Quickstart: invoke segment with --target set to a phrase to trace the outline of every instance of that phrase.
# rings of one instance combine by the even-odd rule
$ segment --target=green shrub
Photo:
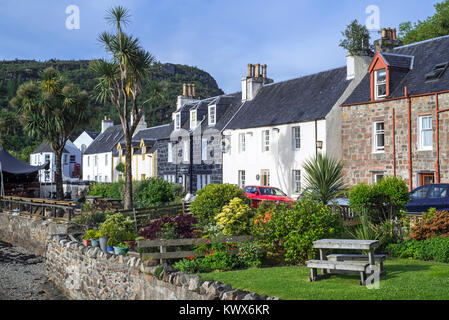
[[[197,192],[197,198],[191,203],[190,209],[194,216],[196,216],[199,222],[199,226],[204,226],[208,224],[215,224],[214,217],[222,211],[223,207],[229,203],[233,199],[237,197],[245,201],[248,201],[244,195],[243,190],[235,185],[229,184],[209,184]]]
[[[99,234],[98,230],[92,229],[89,230],[88,229],[84,235],[83,234],[83,239],[86,240],[95,239],[99,238],[100,232]]]
[[[365,183],[360,183],[352,188],[349,193],[349,204],[352,210],[359,213],[366,209],[372,222],[380,222],[400,216],[401,212],[409,201],[410,200],[408,188],[404,180],[396,177],[385,177],[378,183],[370,186]]]
[[[118,181],[120,182],[108,183],[100,183],[94,182],[90,184],[89,189],[89,195],[92,196],[100,196],[106,198],[108,198],[123,199],[125,183],[124,181]]]
[[[306,197],[301,202],[297,202],[291,208],[287,205],[279,205],[268,210],[264,207],[265,214],[256,217],[253,234],[265,250],[270,254],[283,254],[287,263],[303,263],[314,256],[313,241],[325,238],[330,238],[341,235],[342,229],[342,222],[341,218],[338,214],[334,214],[327,206]]]
[[[145,180],[133,182],[133,193],[135,205],[138,207],[145,207],[158,206],[172,201],[175,199],[173,185],[158,177],[152,177]]]
[[[443,237],[435,237],[431,239],[425,240],[410,240],[396,244],[391,244],[387,246],[387,251],[393,256],[401,258],[409,258],[428,261],[434,261],[446,263],[449,263],[449,237]]]
[[[135,222],[128,217],[125,218],[122,214],[118,213],[108,216],[104,222],[99,226],[99,231],[102,236],[108,238],[108,245],[113,246],[121,242],[125,241],[132,240],[136,237],[135,230]]]
[[[246,235],[251,233],[252,227],[252,220],[254,216],[254,209],[249,206],[246,201],[239,198],[234,198],[228,204],[224,206],[221,212],[215,216],[217,226],[221,227],[223,235]]]

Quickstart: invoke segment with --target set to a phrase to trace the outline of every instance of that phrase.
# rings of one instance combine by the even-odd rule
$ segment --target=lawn
[[[449,300],[449,264],[412,260],[388,258],[384,264],[387,274],[381,277],[380,289],[369,289],[358,284],[360,278],[359,274],[349,275],[335,275],[330,278],[311,283],[307,281],[311,270],[304,266],[261,268],[224,272],[217,272],[200,275],[203,280],[217,280],[230,285],[235,289],[240,289],[255,292],[261,295],[275,296],[285,300],[419,300]]]

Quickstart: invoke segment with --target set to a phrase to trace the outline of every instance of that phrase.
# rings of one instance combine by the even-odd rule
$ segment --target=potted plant
[[[86,246],[91,246],[91,239],[95,238],[97,232],[96,231],[91,229],[92,230],[87,230],[85,234],[83,236],[83,245]]]
[[[131,249],[135,247],[136,243],[135,237],[137,236],[135,232],[129,230],[124,232],[122,240],[124,245],[128,246],[129,249]]]
[[[119,242],[114,236],[110,236],[112,237],[108,238],[107,243],[106,252],[114,254],[114,246],[116,246]]]
[[[114,254],[119,255],[123,255],[124,257],[127,253],[129,249],[129,246],[121,242],[112,248],[114,248]]]
[[[101,233],[97,230],[93,230],[96,232],[92,234],[91,243],[92,247],[98,247],[100,246],[99,241],[99,237],[100,239]]]

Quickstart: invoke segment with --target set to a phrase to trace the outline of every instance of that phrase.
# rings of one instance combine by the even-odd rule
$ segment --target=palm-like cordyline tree
[[[47,142],[55,154],[55,162],[56,168],[55,172],[56,192],[56,196],[58,200],[63,200],[63,188],[61,160],[64,148],[67,141],[75,131],[89,122],[91,118],[92,111],[89,107],[89,98],[87,92],[81,91],[71,83],[66,83],[55,69],[51,68],[47,68],[42,72],[40,81],[32,81],[22,84],[18,89],[16,95],[11,101],[11,105],[15,107],[19,114],[21,123],[28,135],[34,138],[43,140]]]
[[[313,199],[318,200],[325,204],[341,195],[345,190],[345,186],[342,173],[343,165],[342,161],[336,159],[329,156],[318,153],[316,156],[310,159],[306,160],[303,166],[306,173],[305,177],[307,188],[306,194],[312,197]]]
[[[96,88],[99,92],[97,98],[105,103],[108,99],[114,105],[119,115],[124,134],[125,144],[125,186],[124,205],[125,209],[131,209],[133,205],[132,193],[131,144],[132,137],[143,115],[143,107],[154,99],[160,97],[160,92],[157,86],[152,91],[151,98],[145,101],[138,101],[142,88],[142,83],[148,79],[150,67],[154,64],[155,58],[141,47],[138,39],[124,33],[122,28],[129,24],[130,15],[128,10],[121,6],[117,6],[109,11],[106,17],[106,21],[110,23],[115,29],[114,33],[105,32],[101,33],[98,39],[107,52],[111,55],[111,60],[107,61],[103,59],[95,61],[92,65],[92,69],[98,76],[98,83]]]

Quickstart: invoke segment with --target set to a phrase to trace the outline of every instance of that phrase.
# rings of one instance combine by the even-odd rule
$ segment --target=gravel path
[[[16,247],[4,242],[0,242],[0,300],[68,300],[60,291],[55,288],[51,282],[47,279],[45,269],[44,258],[35,255],[28,250],[20,247]]]

